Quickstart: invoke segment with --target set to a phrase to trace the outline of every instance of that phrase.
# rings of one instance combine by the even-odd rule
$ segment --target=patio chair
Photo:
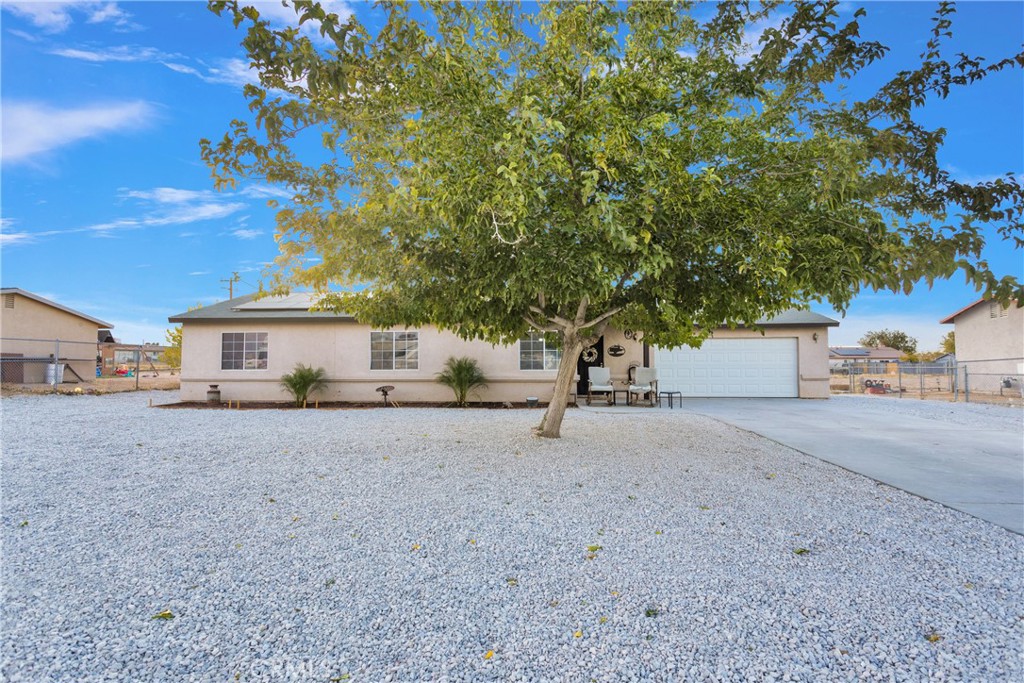
[[[657,396],[657,373],[656,369],[647,367],[637,367],[634,381],[630,384],[628,389],[629,395],[636,396],[634,403],[639,402],[645,394],[650,401],[650,407],[656,406]]]
[[[605,394],[605,400],[610,405],[614,405],[615,401],[614,394],[614,388],[611,381],[609,368],[599,367],[588,367],[588,384],[587,405],[591,405],[591,403],[595,393],[601,394]]]

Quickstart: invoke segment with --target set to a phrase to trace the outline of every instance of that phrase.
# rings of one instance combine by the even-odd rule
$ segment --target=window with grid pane
[[[262,332],[235,332],[233,333],[222,333],[222,358],[221,369],[226,370],[268,370],[268,333]]]
[[[548,345],[542,333],[534,332],[520,339],[520,370],[557,370],[561,356],[560,349]]]
[[[371,333],[371,370],[418,370],[418,332],[412,331],[376,331]]]

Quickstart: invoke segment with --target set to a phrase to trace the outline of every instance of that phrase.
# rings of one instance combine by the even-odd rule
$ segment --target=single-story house
[[[549,402],[560,356],[559,350],[546,343],[543,335],[532,334],[508,346],[459,339],[458,335],[429,326],[417,329],[376,329],[347,315],[309,310],[312,300],[308,292],[256,300],[249,295],[172,316],[168,321],[182,324],[181,399],[187,401],[205,400],[210,385],[217,385],[223,400],[284,401],[289,399],[279,380],[299,363],[325,369],[329,385],[315,397],[323,401],[368,402],[381,400],[376,387],[392,385],[391,398],[398,402],[451,401],[451,390],[436,383],[436,375],[449,357],[474,357],[488,379],[488,387],[471,396],[471,400],[523,402],[530,395]],[[679,391],[684,396],[735,396],[828,398],[828,329],[839,322],[818,314],[794,310],[758,323],[764,331],[719,329],[700,349],[651,347],[626,330],[610,330],[580,358],[577,393],[586,394],[587,365],[610,367],[615,384],[624,384],[633,366],[657,367],[661,391]]]
[[[101,331],[97,346],[97,370],[105,376],[115,375],[119,368],[129,368],[134,369],[138,364],[140,371],[155,370],[158,365],[162,364],[162,356],[167,347],[156,344],[123,344]]]
[[[900,350],[885,346],[872,347],[860,346],[831,346],[829,350],[829,366],[832,370],[856,366],[870,373],[886,373],[889,368],[888,363],[898,363],[902,355]],[[896,372],[896,366],[892,365],[891,371]]]
[[[1020,388],[1024,375],[1024,309],[1014,304],[1007,306],[988,299],[979,299],[941,320],[940,324],[953,324],[957,365],[966,369],[968,386],[970,391],[996,392],[1007,386],[1007,379],[1013,388]]]
[[[60,381],[83,381],[95,376],[98,330],[113,328],[111,324],[18,288],[2,288],[0,293],[0,352],[3,382],[20,383],[43,383],[56,378]]]

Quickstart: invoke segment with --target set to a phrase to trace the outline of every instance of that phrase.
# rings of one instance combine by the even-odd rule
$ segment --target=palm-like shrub
[[[310,394],[326,386],[326,371],[322,368],[314,368],[299,363],[292,372],[281,377],[281,385],[294,397],[297,408],[303,406]]]
[[[476,360],[468,357],[457,358],[449,357],[442,371],[437,374],[437,382],[451,388],[455,395],[455,401],[458,406],[465,406],[467,402],[467,397],[470,391],[487,386],[487,379],[479,367]]]

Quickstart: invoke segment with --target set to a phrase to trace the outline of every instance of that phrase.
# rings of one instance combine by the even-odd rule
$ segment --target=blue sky
[[[210,13],[203,2],[122,2],[20,3],[3,1],[0,17],[2,141],[0,281],[4,287],[19,287],[115,324],[115,336],[127,342],[163,341],[168,317],[198,303],[208,304],[228,298],[226,279],[238,272],[235,294],[254,291],[264,265],[276,257],[273,214],[266,201],[283,195],[279,189],[255,182],[244,183],[234,192],[214,192],[209,172],[199,157],[199,139],[222,137],[231,119],[247,114],[240,88],[252,78],[231,22]],[[962,180],[980,180],[1024,171],[1024,76],[1020,70],[1009,70],[927,108],[921,121],[949,130],[941,163]],[[853,344],[867,329],[899,328],[918,338],[922,349],[934,349],[948,328],[936,322],[980,296],[958,276],[929,290],[923,285],[908,296],[866,292],[857,298],[829,343]],[[917,57],[929,35],[933,2],[869,3],[861,32],[892,47],[891,56],[862,75],[854,91],[862,94]],[[995,59],[1015,54],[1024,42],[1024,2],[971,2],[958,5],[952,49]],[[997,273],[1024,277],[1023,256],[1006,242],[991,241],[985,255]],[[369,26],[375,25],[373,8],[366,4],[333,2],[332,12],[354,12]],[[258,5],[262,13],[285,20],[290,11],[273,3]],[[847,18],[862,2],[842,5]],[[827,305],[813,309],[832,316]]]

